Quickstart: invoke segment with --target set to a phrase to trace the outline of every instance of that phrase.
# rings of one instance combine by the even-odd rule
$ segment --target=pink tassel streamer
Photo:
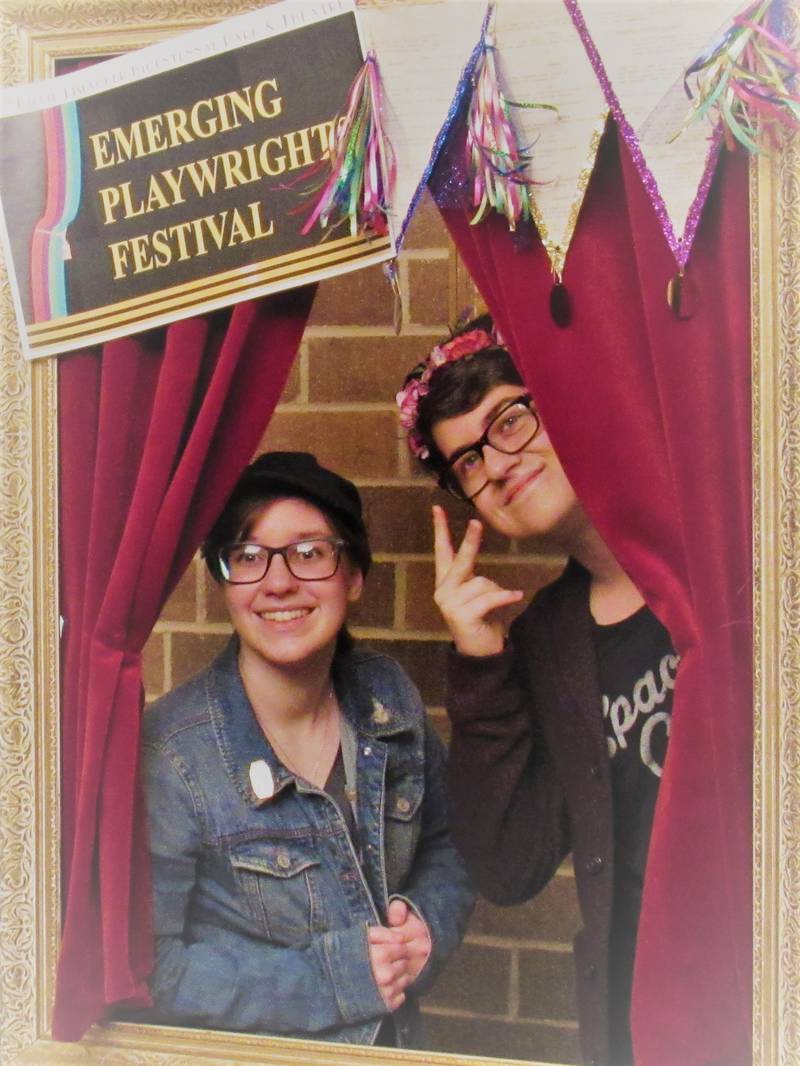
[[[506,216],[512,232],[520,222],[531,218],[529,180],[523,174],[531,159],[519,149],[515,132],[509,116],[509,106],[500,87],[493,42],[487,31],[482,53],[478,60],[473,78],[473,91],[468,112],[466,146],[468,170],[472,177],[472,204],[477,210],[470,223],[477,224],[491,208]]]
[[[775,142],[778,128],[800,130],[800,98],[798,80],[800,73],[800,56],[769,27],[770,18],[780,9],[777,0],[756,0],[734,18],[732,24],[717,41],[691,64],[684,79],[687,94],[694,99],[683,128],[706,114],[722,122],[727,145],[732,148],[737,141],[752,153],[763,150],[766,142]],[[696,75],[696,96],[690,90],[689,77]]]
[[[329,156],[330,173],[323,185],[314,209],[301,230],[305,236],[318,220],[324,229],[331,225],[331,230],[348,221],[351,236],[369,232],[384,236],[388,231],[387,217],[396,179],[395,156],[382,124],[382,98],[380,80],[374,53],[370,52],[351,85],[344,111],[335,122]]]

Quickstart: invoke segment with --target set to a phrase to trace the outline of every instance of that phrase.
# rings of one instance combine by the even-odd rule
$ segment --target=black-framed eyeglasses
[[[265,577],[274,556],[278,555],[282,557],[290,573],[298,580],[322,580],[332,577],[337,571],[345,541],[332,537],[320,538],[305,538],[280,547],[270,547],[250,542],[234,543],[223,548],[219,554],[220,571],[224,580],[230,584],[244,584],[257,583]]]
[[[440,485],[459,499],[471,501],[485,488],[489,481],[484,460],[484,450],[487,445],[504,454],[516,454],[529,444],[539,431],[541,424],[538,414],[532,405],[532,397],[525,394],[511,399],[501,407],[478,440],[458,449],[448,461],[439,478]]]

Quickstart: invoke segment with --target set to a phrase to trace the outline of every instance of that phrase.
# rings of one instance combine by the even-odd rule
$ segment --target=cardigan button
[[[602,777],[602,767],[598,764],[593,764],[590,769],[590,774],[593,778],[598,779]]]
[[[604,859],[600,856],[594,856],[586,862],[585,867],[586,871],[590,874],[595,875],[599,874],[604,868]]]

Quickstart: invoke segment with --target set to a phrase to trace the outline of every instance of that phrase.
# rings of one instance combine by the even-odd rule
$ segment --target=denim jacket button
[[[288,854],[284,851],[280,851],[278,854],[277,859],[278,866],[282,869],[287,869],[290,865],[290,859]]]
[[[411,807],[409,800],[404,797],[399,797],[396,802],[396,808],[399,812],[404,814],[409,812]]]
[[[363,754],[366,756],[370,756],[372,754],[372,750],[370,746],[365,746],[363,750]]]

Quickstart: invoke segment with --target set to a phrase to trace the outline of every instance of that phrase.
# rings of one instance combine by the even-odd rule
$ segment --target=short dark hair
[[[345,543],[348,556],[366,577],[371,564],[371,552],[359,494],[352,482],[319,464],[314,456],[303,452],[267,452],[256,458],[241,474],[226,503],[204,541],[201,550],[210,573],[217,583],[223,582],[219,561],[220,551],[226,546],[247,537],[253,515],[269,500],[281,496],[304,499],[318,508],[332,524],[336,533]]]
[[[419,461],[434,475],[444,467],[445,461],[433,438],[433,428],[438,422],[473,410],[490,390],[499,385],[510,384],[523,386],[523,380],[509,352],[499,343],[440,366],[430,378],[428,390],[420,399],[417,410],[416,433],[428,450],[428,457]],[[494,328],[491,316],[485,313],[453,331],[449,339],[480,328],[491,335]],[[408,374],[403,385],[421,375],[426,365],[423,361]]]
[[[225,507],[201,548],[201,554],[212,577],[219,584],[224,583],[219,558],[221,550],[231,543],[247,539],[255,515],[270,500],[282,495],[306,500],[319,509],[330,523],[337,537],[345,542],[345,551],[356,567],[366,575],[371,562],[371,552],[365,529],[360,531],[346,524],[338,515],[310,496],[297,491],[284,493],[273,491],[241,497]]]

